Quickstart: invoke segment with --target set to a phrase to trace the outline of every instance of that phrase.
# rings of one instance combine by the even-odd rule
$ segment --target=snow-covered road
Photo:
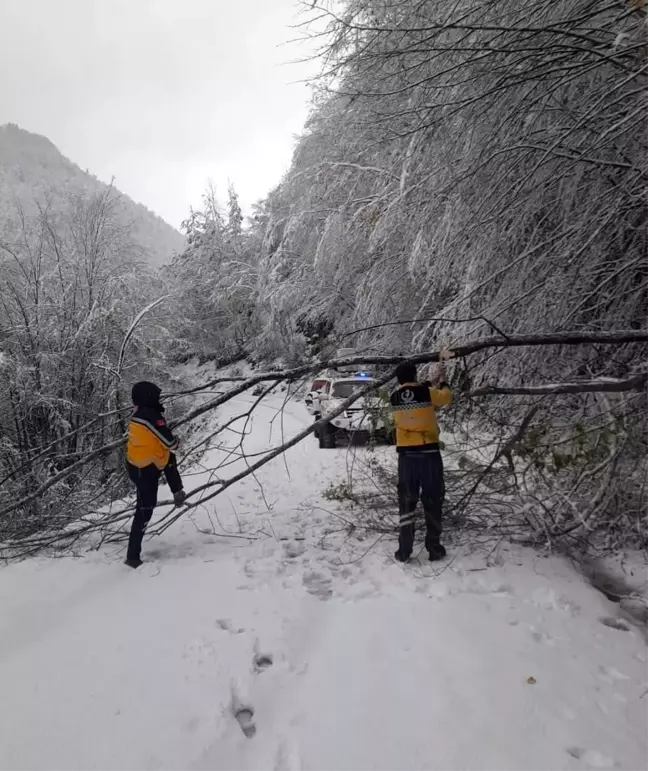
[[[32,560],[1,569],[0,587],[0,769],[638,769],[647,767],[647,661],[645,640],[637,628],[613,629],[600,622],[617,609],[560,560],[509,549],[504,565],[489,568],[474,557],[458,558],[439,576],[429,564],[401,566],[392,561],[394,544],[384,540],[359,562],[339,558],[343,534],[323,535],[340,526],[318,507],[324,487],[339,480],[348,465],[345,450],[320,451],[311,437],[208,504],[205,510],[144,545],[145,566],[134,572],[121,564],[122,550],[111,547],[81,558]],[[252,418],[246,452],[259,451],[300,430],[310,420],[301,404],[291,402],[279,417],[284,394],[270,396]],[[210,520],[231,533],[261,531],[255,541],[204,534]],[[207,480],[208,473],[199,469],[185,480],[188,489]],[[252,714],[242,715],[248,737],[233,714],[244,707]],[[221,410],[220,421],[241,408],[241,402]]]

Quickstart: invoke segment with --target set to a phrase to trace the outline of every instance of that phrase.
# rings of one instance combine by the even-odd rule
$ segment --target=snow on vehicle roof
[[[337,382],[346,381],[367,380],[371,381],[376,379],[368,373],[348,374],[343,375],[336,373],[330,374],[323,374],[313,377],[313,382],[319,380],[329,380]]]

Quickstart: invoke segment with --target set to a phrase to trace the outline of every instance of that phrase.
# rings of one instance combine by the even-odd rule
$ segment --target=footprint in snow
[[[614,667],[609,667],[605,665],[600,665],[598,669],[600,678],[606,682],[611,683],[630,680],[629,676],[621,672]]]
[[[562,611],[573,617],[578,616],[581,611],[580,606],[563,595],[550,588],[543,587],[534,591],[530,599],[526,601],[544,610],[551,610]]]
[[[256,733],[256,725],[253,718],[254,716],[254,709],[250,706],[241,706],[234,711],[234,716],[238,722],[243,733],[248,738],[252,738]]]
[[[507,597],[514,594],[513,589],[511,585],[500,581],[491,581],[487,579],[479,578],[468,578],[459,588],[459,593],[482,595],[490,595],[496,597]]]
[[[254,708],[239,696],[239,689],[234,683],[232,686],[232,694],[230,706],[230,711],[238,723],[244,735],[248,738],[252,738],[256,733],[256,724],[254,720]]]
[[[554,639],[552,636],[541,630],[538,630],[531,626],[530,630],[532,639],[536,642],[540,644],[546,644],[550,646],[554,646]]]
[[[623,619],[608,616],[600,618],[600,623],[608,627],[621,631],[630,631],[630,624]]]
[[[257,653],[253,659],[253,665],[255,672],[259,673],[267,669],[273,665],[273,657],[271,654]]]
[[[584,763],[587,767],[595,769],[614,769],[619,768],[619,764],[612,759],[595,750],[589,750],[578,747],[569,747],[567,750],[568,754]]]
[[[303,543],[297,542],[290,542],[284,544],[283,548],[284,552],[284,556],[288,559],[295,559],[303,555],[305,551],[305,547]]]
[[[333,593],[331,589],[331,578],[312,570],[311,572],[305,573],[303,577],[303,583],[308,593],[321,599],[324,600],[330,599]]]
[[[233,634],[240,634],[246,631],[242,628],[233,628],[232,623],[229,619],[217,619],[215,623],[218,627],[224,631],[227,631]]]

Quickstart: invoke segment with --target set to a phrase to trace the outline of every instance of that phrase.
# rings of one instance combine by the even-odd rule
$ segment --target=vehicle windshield
[[[334,383],[331,394],[333,397],[338,398],[345,399],[351,396],[359,390],[367,386],[371,381],[367,379],[360,379],[356,380],[351,380]]]

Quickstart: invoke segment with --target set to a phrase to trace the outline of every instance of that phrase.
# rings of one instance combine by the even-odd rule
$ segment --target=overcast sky
[[[228,178],[233,181],[245,206],[264,196],[280,179],[289,162],[295,134],[299,132],[307,115],[310,88],[301,81],[315,72],[315,63],[292,63],[308,53],[303,46],[285,44],[299,34],[288,27],[300,20],[297,0],[0,0],[0,124],[11,122],[48,137],[65,156],[108,182],[113,175],[119,188],[178,227],[191,205],[197,206],[209,178],[224,197]]]

